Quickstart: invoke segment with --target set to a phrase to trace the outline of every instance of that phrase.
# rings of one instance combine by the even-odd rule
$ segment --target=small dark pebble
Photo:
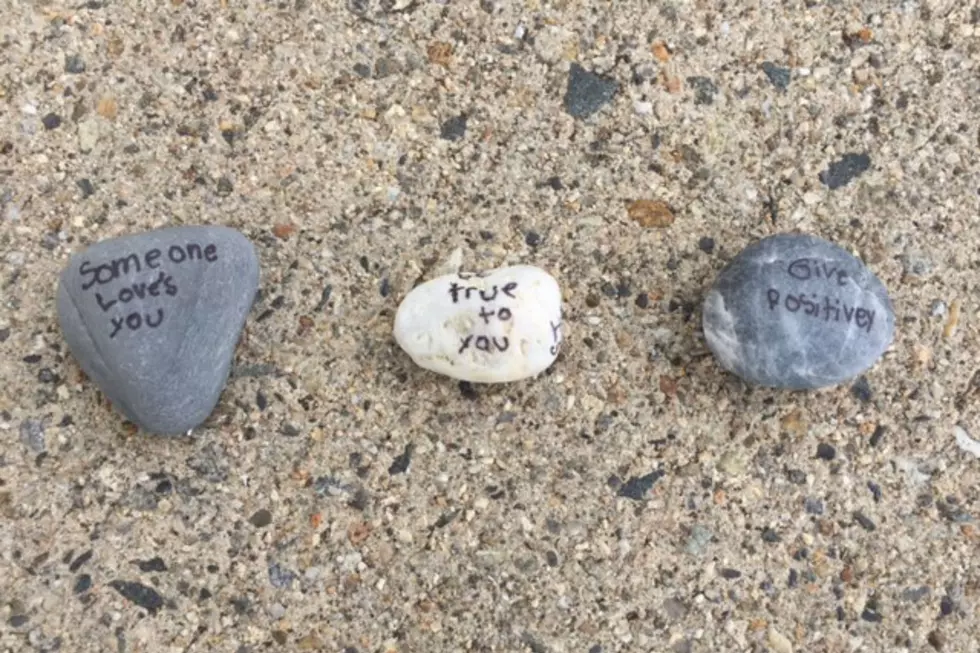
[[[871,164],[870,156],[866,154],[847,153],[839,160],[830,164],[827,170],[820,172],[818,176],[820,181],[830,189],[835,190],[845,186],[868,170]]]
[[[58,128],[62,123],[62,118],[58,114],[52,113],[47,113],[42,119],[42,123],[46,130],[52,130]]]
[[[739,570],[728,568],[722,568],[719,572],[722,577],[730,580],[739,578],[743,575]]]
[[[38,380],[42,383],[48,384],[55,383],[60,379],[50,368],[42,368],[38,373]]]
[[[296,578],[296,574],[290,570],[282,567],[276,562],[269,563],[268,572],[270,583],[275,587],[281,589],[291,587]]]
[[[876,530],[876,526],[874,522],[860,511],[856,511],[853,515],[854,519],[861,527],[870,532]]]
[[[649,297],[648,293],[639,293],[636,298],[635,301],[636,306],[642,309],[648,308],[650,304]]]
[[[694,103],[697,105],[709,105],[713,104],[714,98],[718,91],[718,88],[710,78],[701,76],[687,77],[687,84],[692,87],[695,93]]]
[[[952,600],[948,595],[944,595],[940,602],[940,612],[943,617],[948,616],[953,613],[954,608],[954,604]]]
[[[226,176],[221,176],[218,181],[216,190],[218,195],[222,196],[226,196],[230,195],[233,191],[233,184],[231,180]]]
[[[5,342],[9,338],[11,331],[9,327],[4,328],[0,329],[0,343]]]
[[[601,645],[595,644],[597,645],[594,645],[589,649],[588,653],[603,653],[603,649]]]
[[[318,312],[323,310],[327,305],[330,299],[332,292],[332,285],[326,285],[321,293],[321,297],[319,301],[314,310]]]
[[[64,69],[67,73],[74,74],[80,74],[85,72],[86,68],[84,61],[78,54],[66,57]]]
[[[882,496],[882,492],[881,488],[878,484],[873,481],[868,481],[867,486],[870,492],[871,492],[876,503],[880,503]]]
[[[162,494],[170,494],[173,490],[173,486],[172,482],[168,479],[164,479],[159,482],[156,487],[155,492]]]
[[[472,383],[467,381],[460,381],[458,386],[463,397],[469,400],[475,400],[479,398],[479,394],[475,389]]]
[[[256,404],[259,410],[263,411],[267,408],[268,402],[267,397],[260,390],[256,392]]]
[[[126,599],[154,614],[160,610],[164,604],[163,597],[154,589],[135,581],[112,580],[109,585]]]
[[[861,376],[851,387],[851,394],[863,403],[869,402],[873,396],[873,392],[867,379],[865,376]]]
[[[300,430],[294,425],[289,423],[284,423],[281,428],[280,431],[283,436],[290,437],[295,437],[300,434]]]
[[[703,252],[710,255],[714,252],[716,243],[712,237],[705,236],[700,238],[698,244],[699,249]]]
[[[846,617],[845,609],[841,606],[837,606],[835,611],[836,613],[836,617],[839,622],[843,622]]]
[[[367,65],[363,63],[357,63],[353,65],[353,70],[360,78],[370,78],[372,73],[371,72],[371,68]]]
[[[389,468],[388,471],[390,475],[395,475],[407,472],[411,464],[411,459],[414,449],[414,445],[410,443],[405,446],[402,454],[396,456]]]
[[[139,569],[144,572],[160,572],[167,571],[167,565],[161,557],[157,556],[147,560],[139,560],[135,561]]]
[[[206,600],[212,598],[212,593],[206,588],[201,588],[199,592],[199,600]]]
[[[570,67],[568,81],[563,103],[566,112],[575,118],[584,119],[594,114],[613,99],[619,88],[618,82],[614,80],[586,70],[580,64],[572,63]]]
[[[541,236],[537,232],[533,231],[528,231],[525,235],[525,241],[528,246],[533,247],[537,247],[541,242]]]
[[[804,498],[804,507],[807,514],[818,515],[824,514],[825,508],[823,501],[819,499],[808,497]]]
[[[788,587],[792,588],[798,586],[799,575],[796,569],[791,569],[788,576],[787,583]]]
[[[550,549],[546,554],[546,558],[547,564],[551,567],[557,567],[559,563],[559,560],[556,552]]]
[[[870,608],[866,607],[861,614],[861,618],[865,621],[872,623],[881,623],[883,620],[882,616],[876,611]]]
[[[869,443],[872,447],[876,447],[880,442],[882,438],[885,434],[887,430],[885,426],[879,424],[875,429],[869,441]]]
[[[69,566],[69,571],[73,573],[77,571],[86,563],[93,557],[94,550],[90,549],[78,556]]]
[[[86,592],[92,587],[92,577],[86,573],[84,574],[80,574],[76,579],[73,589],[74,593],[79,594]]]
[[[776,531],[771,528],[765,528],[762,532],[761,536],[763,540],[768,543],[777,543],[781,541],[781,537]]]
[[[25,624],[29,621],[29,617],[21,614],[22,615],[13,615],[8,619],[8,623],[11,627],[15,628],[19,628]]]
[[[817,449],[817,457],[820,459],[829,461],[834,459],[836,456],[836,448],[832,445],[825,443],[819,443]]]
[[[258,528],[263,528],[271,524],[272,520],[272,513],[267,509],[260,509],[251,516],[249,520],[252,524],[254,526]]]
[[[442,123],[440,130],[440,137],[445,140],[454,141],[458,141],[463,139],[466,133],[468,116],[464,114],[449,119]]]
[[[95,189],[91,181],[87,178],[82,178],[77,181],[76,184],[82,194],[82,199],[86,199],[94,194]]]
[[[788,479],[794,484],[799,485],[804,485],[806,482],[806,474],[803,470],[797,469],[790,469],[786,471]]]
[[[29,364],[35,364],[41,361],[42,357],[40,354],[32,354],[22,358],[22,361]]]
[[[443,528],[452,523],[459,514],[459,510],[453,510],[442,513],[434,524],[432,528],[435,529]]]
[[[356,489],[352,498],[347,503],[348,506],[356,510],[363,511],[370,505],[371,497],[367,490],[363,488]]]
[[[779,90],[785,91],[790,84],[791,76],[791,72],[789,68],[779,66],[771,62],[766,61],[762,63],[762,68],[771,83]]]
[[[644,499],[647,494],[653,487],[657,481],[665,475],[665,471],[660,470],[655,471],[640,477],[633,477],[626,481],[619,489],[617,493],[618,496],[638,501]]]
[[[563,183],[559,176],[553,176],[549,178],[543,184],[556,191],[561,190],[565,188]]]
[[[937,651],[942,651],[945,644],[945,638],[938,630],[933,630],[928,634],[927,639],[928,643]]]
[[[390,283],[388,278],[383,278],[379,288],[379,292],[382,297],[388,297],[391,290]]]

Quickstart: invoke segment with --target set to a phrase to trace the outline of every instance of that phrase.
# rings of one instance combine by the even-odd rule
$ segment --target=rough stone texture
[[[0,501],[0,651],[36,650],[59,639],[61,652],[516,652],[690,653],[767,651],[768,642],[801,653],[929,652],[974,652],[980,601],[980,460],[956,444],[980,439],[977,290],[980,97],[973,2],[827,2],[339,1],[29,2],[0,2]],[[262,263],[262,291],[216,411],[191,439],[133,437],[80,374],[61,337],[52,297],[69,253],[116,235],[185,222],[232,225],[255,243]],[[874,398],[864,404],[845,386],[794,394],[747,386],[721,370],[704,343],[700,315],[703,296],[726,261],[761,236],[793,230],[816,234],[859,254],[888,287],[900,319],[892,350],[866,373]],[[391,338],[394,313],[402,297],[458,246],[469,270],[525,263],[551,270],[561,283],[569,333],[560,359],[536,382],[500,386],[461,385],[416,367]],[[572,59],[619,82],[618,96],[586,121],[568,116],[562,103]],[[869,152],[874,166],[833,192],[817,176],[848,152]],[[678,215],[668,228],[642,228],[626,212],[637,198],[666,202]],[[153,616],[112,588],[113,580],[152,587],[165,603]],[[708,76],[719,90],[712,104],[696,105],[686,79]],[[444,121],[466,113],[468,131],[459,142],[439,138]],[[907,275],[900,257],[913,249],[932,265],[929,276]],[[793,69],[784,93],[759,69],[765,60]],[[44,452],[19,439],[25,419],[43,423]],[[618,495],[630,480],[663,475],[636,499]],[[448,64],[427,59],[433,42],[450,45]],[[168,570],[143,572],[134,562],[157,556]],[[106,95],[117,100],[115,119],[96,111]],[[65,58],[78,54],[86,72],[66,74]],[[46,132],[40,119],[54,111],[63,126]],[[388,471],[413,443],[408,470]],[[836,447],[833,461],[816,457],[820,442]],[[262,528],[248,520],[265,508],[273,521]],[[875,522],[874,533],[854,522],[855,510]],[[95,192],[83,200],[75,180],[86,178]],[[47,366],[60,381],[42,384],[37,374]],[[91,548],[93,556],[72,572],[71,563]]]
[[[750,383],[776,388],[803,389],[833,386],[855,377],[873,365],[893,341],[896,317],[884,285],[863,263],[837,245],[806,234],[781,234],[768,237],[746,247],[726,265],[705,297],[703,312],[703,328],[707,343],[722,366]]]
[[[224,387],[238,340],[257,290],[260,269],[253,245],[234,229],[212,226],[185,226],[161,229],[104,240],[72,256],[61,276],[56,304],[61,329],[79,365],[120,411],[145,431],[160,434],[181,434],[201,424],[213,410]]]

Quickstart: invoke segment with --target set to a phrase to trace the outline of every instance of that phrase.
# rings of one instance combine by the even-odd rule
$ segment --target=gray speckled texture
[[[896,320],[886,288],[870,269],[844,249],[825,240],[805,234],[778,234],[750,244],[727,264],[704,299],[703,326],[706,342],[722,366],[753,384],[788,389],[807,389],[836,385],[854,377],[869,368],[891,344]]]
[[[63,334],[80,366],[122,413],[147,432],[170,435],[183,433],[203,423],[216,404],[227,379],[234,351],[258,286],[259,266],[253,245],[234,229],[214,226],[179,226],[105,240],[73,256],[62,273],[57,296],[58,317]]]
[[[980,322],[978,318],[980,29],[969,2],[764,3],[627,0],[322,1],[39,2],[0,2],[0,554],[0,651],[38,651],[60,640],[60,653],[446,653],[769,653],[934,653],[975,653],[980,605],[980,461],[957,444],[980,436]],[[52,295],[69,254],[97,241],[162,225],[232,225],[256,244],[263,291],[237,349],[231,379],[210,418],[187,439],[135,435],[81,375],[61,336]],[[719,270],[745,246],[769,234],[793,230],[817,234],[857,253],[886,284],[901,318],[893,346],[865,376],[868,402],[843,387],[790,393],[749,386],[721,369],[704,343],[700,306]],[[553,367],[533,381],[496,386],[464,385],[417,368],[390,337],[398,302],[458,247],[467,270],[530,263],[553,271],[562,288],[569,337]],[[616,80],[620,92],[587,120],[563,109],[571,62]],[[847,153],[868,152],[874,165],[833,191],[818,176]],[[629,217],[635,200],[663,201],[676,215],[669,228],[643,228]],[[774,86],[760,65],[767,60],[792,71],[785,92]],[[711,104],[698,104],[691,77],[710,77],[717,91]],[[440,137],[444,123],[465,113],[468,127],[459,141]],[[63,118],[56,130],[41,125],[49,112]],[[85,72],[64,72],[74,54]]]

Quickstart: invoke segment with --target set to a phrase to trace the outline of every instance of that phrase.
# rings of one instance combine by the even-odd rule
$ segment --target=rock
[[[180,226],[120,237],[101,242],[73,256],[60,278],[57,300],[58,317],[65,338],[82,369],[126,417],[149,433],[181,434],[203,423],[215,406],[227,379],[234,351],[258,287],[259,267],[254,247],[242,234],[229,228],[212,226]]]
[[[463,139],[466,133],[468,117],[466,114],[462,114],[449,119],[442,123],[440,130],[440,138],[451,141],[458,141]]]
[[[567,87],[564,99],[565,111],[575,118],[584,119],[594,114],[613,99],[619,89],[619,84],[614,80],[586,70],[577,63],[572,63],[570,67]]]
[[[871,165],[871,160],[869,155],[865,153],[846,153],[838,160],[830,164],[827,169],[819,173],[818,177],[821,182],[831,190],[835,190],[845,186],[868,170]]]
[[[770,61],[764,61],[761,66],[763,71],[773,85],[781,91],[785,91],[789,86],[791,79],[791,69],[779,66]]]
[[[404,298],[395,316],[394,337],[403,350],[422,368],[464,381],[490,383],[511,382],[535,376],[550,366],[557,357],[562,340],[561,294],[557,281],[543,270],[530,266],[515,266],[479,273],[458,273],[441,276],[416,287]]]
[[[787,637],[771,626],[770,626],[767,633],[767,642],[770,649],[775,653],[793,653],[793,649],[791,641]]]
[[[895,317],[885,286],[864,264],[840,247],[816,237],[797,234],[779,234],[754,243],[737,255],[721,272],[703,303],[703,328],[708,345],[722,367],[752,384],[785,389],[806,389],[832,386],[854,378],[873,365],[889,346],[894,335]]]

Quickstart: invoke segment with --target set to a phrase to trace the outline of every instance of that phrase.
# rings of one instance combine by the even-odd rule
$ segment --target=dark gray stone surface
[[[234,351],[258,286],[259,264],[252,242],[231,228],[211,226],[180,226],[131,235],[101,242],[73,256],[61,277],[57,300],[58,316],[65,339],[83,370],[126,417],[148,432],[167,435],[183,433],[201,424],[214,408],[226,382]]]
[[[585,119],[596,113],[604,106],[610,102],[619,90],[619,84],[613,79],[585,70],[580,64],[572,63],[569,70],[568,82],[564,99],[565,110],[572,116],[579,119]]]
[[[744,249],[723,269],[704,300],[703,325],[706,341],[721,365],[751,384],[788,389],[807,389],[836,385],[853,378],[873,365],[889,346],[893,338],[895,318],[887,292],[880,280],[860,261],[839,246],[809,235],[779,234],[759,241]]]

